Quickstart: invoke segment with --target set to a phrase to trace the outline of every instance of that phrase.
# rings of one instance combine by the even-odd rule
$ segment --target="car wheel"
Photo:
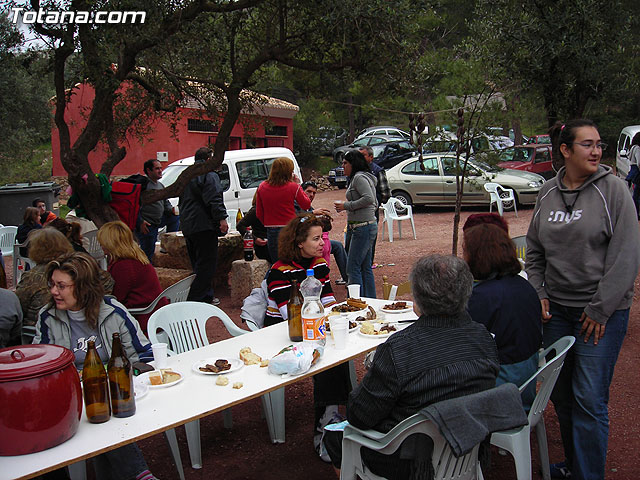
[[[511,201],[504,201],[505,198],[509,198],[509,193],[507,192],[502,192],[500,195],[503,200],[503,208],[506,210],[512,210],[514,207],[514,202],[510,200]],[[516,200],[516,204],[517,202],[517,192],[516,194],[514,190],[514,196]],[[504,187],[507,188],[509,187]]]
[[[398,199],[403,205],[407,205],[411,206],[412,202],[411,198],[409,194],[403,191],[398,191],[400,192],[395,192],[393,193],[393,197]],[[402,215],[406,213],[406,209],[398,209],[398,213]]]

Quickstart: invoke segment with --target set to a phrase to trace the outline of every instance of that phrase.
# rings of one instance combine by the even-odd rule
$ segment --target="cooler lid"
[[[23,380],[48,374],[61,369],[74,362],[75,358],[74,354],[68,349],[57,345],[39,344],[35,345],[22,345],[0,349],[0,382],[4,382],[18,380]]]

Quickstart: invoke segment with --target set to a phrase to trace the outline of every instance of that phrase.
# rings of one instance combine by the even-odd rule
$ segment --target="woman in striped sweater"
[[[268,293],[268,304],[265,316],[265,327],[288,320],[287,305],[290,296],[292,280],[297,280],[300,284],[306,277],[306,269],[313,269],[315,277],[322,283],[321,300],[324,306],[328,307],[336,302],[331,288],[328,265],[322,256],[324,243],[322,239],[322,223],[312,214],[303,214],[292,219],[281,231],[278,242],[278,261],[274,263],[267,277]],[[339,418],[338,405],[345,405],[351,389],[348,362],[314,375],[314,403],[315,411],[314,446],[323,460],[331,461],[325,451],[320,451],[322,432],[325,425]]]

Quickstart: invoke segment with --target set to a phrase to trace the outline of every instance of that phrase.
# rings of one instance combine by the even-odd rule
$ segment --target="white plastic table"
[[[374,349],[388,337],[376,338],[364,337],[356,331],[350,333],[346,350],[336,350],[331,339],[327,339],[327,345],[319,362],[303,375],[292,377],[284,377],[268,374],[267,368],[261,368],[256,365],[246,366],[227,375],[230,384],[223,387],[215,385],[217,376],[198,374],[191,369],[195,362],[208,358],[238,358],[239,350],[244,347],[251,347],[252,351],[264,358],[271,358],[290,343],[286,321],[276,325],[218,342],[205,347],[169,357],[169,367],[180,372],[184,378],[179,384],[164,388],[150,388],[148,394],[136,402],[136,415],[123,419],[113,417],[103,424],[90,424],[83,412],[77,433],[69,440],[53,448],[32,454],[19,456],[0,456],[0,479],[30,478],[165,431],[222,410],[316,374]],[[418,318],[414,312],[387,314],[387,319],[409,320]],[[382,300],[366,299],[367,303],[377,309],[390,302]],[[243,382],[243,388],[232,389],[233,382]],[[409,324],[399,324],[401,328]]]

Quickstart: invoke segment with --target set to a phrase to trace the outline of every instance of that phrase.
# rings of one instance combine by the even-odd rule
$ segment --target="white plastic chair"
[[[516,200],[513,189],[507,189],[496,183],[489,182],[484,184],[484,188],[490,195],[490,212],[492,211],[492,207],[495,202],[500,216],[503,216],[503,212],[505,207],[504,204],[507,203],[507,209],[509,206],[508,202],[512,202],[512,204],[516,217],[518,216],[517,211]]]
[[[165,331],[169,338],[169,354],[180,353],[209,345],[205,327],[207,320],[212,317],[218,317],[232,336],[238,336],[249,332],[237,326],[220,308],[206,303],[185,301],[167,305],[154,312],[148,321],[148,332],[151,343],[158,343],[157,330],[161,329]],[[190,455],[193,468],[202,468],[199,419],[185,424]],[[174,429],[166,432],[175,462],[180,472],[182,466]],[[266,394],[262,397],[270,433],[273,431],[273,426],[268,423],[273,421],[273,417],[267,408],[273,401],[270,394]],[[225,428],[232,428],[231,409],[223,411]],[[284,412],[282,412],[282,425],[284,429]]]
[[[0,229],[0,247],[3,257],[13,257],[15,239],[17,232],[18,227],[14,226],[2,226]]]
[[[193,274],[185,278],[168,287],[162,292],[146,307],[132,308],[128,308],[128,311],[133,315],[149,314],[153,311],[160,300],[165,296],[170,303],[174,303],[186,301],[192,284],[196,275]]]
[[[428,435],[434,441],[432,460],[436,480],[452,479],[461,480],[483,479],[478,458],[478,444],[467,454],[457,458],[440,432],[437,426],[420,414],[416,414],[402,421],[386,434],[373,430],[361,430],[351,425],[347,425],[344,431],[342,446],[342,459],[340,480],[355,480],[357,476],[363,479],[384,480],[383,477],[376,475],[369,470],[362,460],[360,452],[362,445],[384,454],[390,454],[396,451],[408,436],[417,433]]]
[[[83,234],[83,238],[87,239],[89,245],[87,251],[98,263],[103,270],[107,270],[107,259],[105,254],[97,238],[97,234],[98,230],[93,230]]]
[[[402,220],[410,220],[413,232],[414,240],[417,239],[416,234],[414,221],[412,213],[412,208],[410,205],[406,205],[396,198],[392,197],[383,205],[384,212],[383,225],[383,232],[385,221],[387,225],[389,242],[393,242],[393,220],[398,221],[398,229],[400,238],[402,238],[401,223]],[[405,214],[401,215],[397,212],[406,210]]]
[[[20,280],[22,275],[26,270],[27,265],[32,269],[36,264],[34,261],[27,257],[22,256],[20,253],[20,248],[24,248],[26,246],[26,242],[22,244],[16,243],[13,248],[13,273],[14,285],[17,286]]]
[[[531,382],[541,381],[541,383],[528,416],[528,425],[515,429],[493,433],[491,437],[491,444],[510,452],[514,458],[518,480],[532,479],[530,436],[531,430],[535,428],[543,476],[543,480],[550,480],[550,474],[547,439],[543,416],[544,412],[568,351],[576,341],[574,336],[566,336],[559,339],[539,355],[542,361],[551,351],[555,351],[555,356],[543,366],[518,389],[522,392]]]

